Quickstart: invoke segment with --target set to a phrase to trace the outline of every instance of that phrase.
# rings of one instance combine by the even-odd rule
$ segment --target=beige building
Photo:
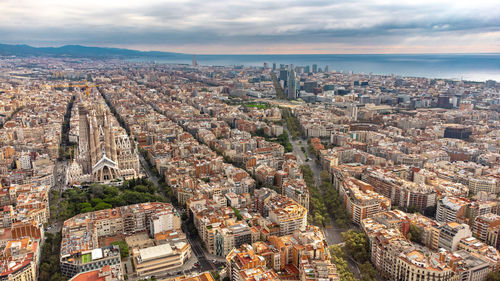
[[[191,257],[191,249],[190,245],[184,242],[176,242],[178,243],[167,244],[136,250],[133,251],[132,258],[138,276],[145,276],[180,267]]]
[[[376,214],[385,210],[390,210],[391,206],[391,202],[390,199],[373,191],[373,187],[371,185],[353,178],[348,177],[343,180],[339,190],[340,196],[343,201],[345,207],[350,216],[351,220],[355,223],[359,225],[363,219],[372,217]]]
[[[13,267],[9,268],[5,271],[3,271],[0,275],[1,280],[8,281],[37,281],[36,263],[32,260],[28,260],[21,263],[16,263]]]
[[[470,178],[469,181],[469,191],[474,194],[476,194],[481,191],[484,191],[488,193],[496,193],[498,192],[497,183],[495,178],[483,177],[480,177],[476,178]]]
[[[417,249],[416,249],[400,254],[397,259],[397,268],[395,280],[420,281],[432,281],[439,280],[444,281],[453,280],[453,273],[452,269],[432,255]]]
[[[269,211],[269,220],[279,225],[280,229],[280,235],[291,235],[297,230],[306,228],[307,222],[307,209],[293,200],[283,196],[276,196],[270,200],[268,205]]]
[[[439,239],[439,245],[438,243],[439,248],[443,248],[449,251],[456,251],[459,243],[462,238],[472,237],[472,233],[468,225],[464,224],[460,224],[455,222],[450,222],[443,225],[440,232]]]
[[[39,261],[39,248],[38,240],[34,240],[26,237],[18,240],[10,240],[2,251],[2,256],[0,259],[0,280],[13,281],[37,281],[37,268]]]

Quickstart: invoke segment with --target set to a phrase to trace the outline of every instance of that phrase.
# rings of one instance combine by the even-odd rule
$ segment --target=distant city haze
[[[320,0],[306,1],[265,1],[259,0],[237,1],[173,0],[169,1],[151,0],[136,1],[100,0],[57,1],[53,0],[1,0],[0,5],[2,13],[0,20],[0,43],[15,44],[28,44],[36,46],[57,46],[72,44],[203,54],[375,54],[456,53],[500,53],[500,10],[496,0],[465,1],[441,0],[406,1],[386,0],[324,1]]]
[[[500,81],[500,54],[442,54],[414,55],[390,55],[385,55],[197,55],[197,62],[201,65],[216,65],[227,66],[231,65],[262,66],[265,61],[271,67],[272,63],[283,64],[292,64],[296,66],[304,66],[316,64],[323,69],[328,66],[329,71],[362,73],[369,74],[392,75],[434,78],[443,78],[461,80],[484,81],[490,79]],[[133,59],[136,61],[155,61],[161,63],[178,63],[191,64],[191,57],[185,56],[180,56],[176,58],[160,59],[150,58]]]

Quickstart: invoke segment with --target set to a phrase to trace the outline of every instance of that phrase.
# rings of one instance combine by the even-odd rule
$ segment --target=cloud
[[[0,32],[3,43],[25,43],[40,45],[82,44],[205,53],[237,53],[241,50],[254,53],[285,50],[300,52],[347,52],[351,49],[367,52],[380,52],[384,48],[407,52],[415,50],[429,52],[449,52],[467,43],[462,38],[472,39],[473,52],[499,51],[500,12],[495,1],[486,0],[480,1],[423,0],[417,1],[378,0],[326,1],[319,0],[287,1],[249,0],[241,1],[172,0],[166,1],[152,0],[130,1],[106,0],[77,0],[69,1],[47,0],[1,0],[0,7],[3,15],[0,19]],[[416,41],[424,37],[427,41]]]

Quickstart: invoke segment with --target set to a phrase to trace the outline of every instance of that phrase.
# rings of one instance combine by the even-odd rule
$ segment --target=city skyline
[[[3,281],[35,280],[46,281],[155,281],[283,281],[467,280],[487,281],[500,279],[500,84],[493,79],[484,82],[337,71],[322,63],[302,64],[267,63],[255,65],[205,65],[202,54],[183,63],[160,63],[101,56],[54,55],[32,52],[36,55],[2,54],[0,63],[0,213],[0,276]],[[467,69],[480,62],[479,57],[495,57],[499,55],[460,55],[472,59]],[[401,60],[402,55],[380,55]],[[457,61],[450,60],[449,66],[457,68]],[[413,55],[428,60],[431,55]]]
[[[71,0],[0,0],[0,169],[0,281],[413,281],[500,281],[500,19],[499,0],[401,0],[225,0]]]
[[[0,21],[0,32],[3,36],[2,44],[28,44],[36,46],[59,46],[69,44],[148,50],[203,54],[286,54],[419,53],[500,53],[500,15],[494,1],[477,1],[472,4],[467,1],[421,1],[417,4],[409,2],[377,1],[332,2],[328,1],[291,1],[276,3],[266,3],[262,1],[229,2],[213,1],[209,3],[193,1],[129,1],[125,3],[118,1],[76,1],[61,3],[54,1],[17,1],[7,0],[0,3],[4,16]]]

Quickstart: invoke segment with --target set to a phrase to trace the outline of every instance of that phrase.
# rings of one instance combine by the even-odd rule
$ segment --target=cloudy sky
[[[154,50],[206,54],[301,53],[458,53],[500,52],[500,5],[498,0],[411,0],[343,0],[298,0],[294,1],[260,0],[227,1],[211,0],[61,0],[0,0],[0,43],[18,44],[22,43],[37,46],[56,46],[68,44],[119,47],[144,50]]]

